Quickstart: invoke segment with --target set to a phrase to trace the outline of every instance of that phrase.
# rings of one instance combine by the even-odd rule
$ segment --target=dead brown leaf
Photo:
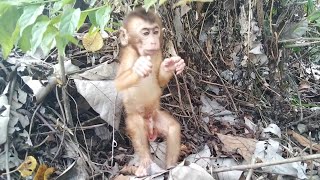
[[[236,152],[240,154],[247,162],[251,162],[251,158],[254,153],[256,142],[257,144],[257,140],[253,139],[238,137],[230,136],[217,133],[218,136],[221,141],[224,145],[225,150],[229,152]]]
[[[289,133],[287,134],[292,135],[293,138],[299,143],[303,146],[306,147],[310,148],[310,145],[312,145],[312,149],[319,152],[320,150],[320,144],[318,144],[314,142],[310,142],[310,140],[299,134],[291,130],[287,132]]]

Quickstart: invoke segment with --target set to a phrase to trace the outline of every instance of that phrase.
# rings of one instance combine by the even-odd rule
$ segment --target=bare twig
[[[64,103],[64,110],[67,122],[67,123],[73,127],[74,126],[73,124],[72,117],[70,109],[70,105],[69,98],[67,94],[67,80],[65,71],[64,62],[64,57],[60,55],[59,54],[58,59],[60,67],[60,72],[62,83],[62,96]]]
[[[252,168],[251,168],[248,173],[247,178],[246,176],[246,180],[250,180],[252,176],[254,171],[253,170]],[[257,159],[253,156],[252,155],[251,164],[252,165],[254,165],[256,160]]]
[[[211,171],[215,173],[222,172],[237,170],[258,169],[256,168],[258,168],[270,166],[275,165],[285,164],[294,162],[303,161],[309,160],[320,159],[320,154],[313,154],[315,155],[310,155],[297,157],[285,159],[286,160],[268,162],[262,163],[253,164],[247,165],[241,165],[229,167],[225,167],[214,169]]]

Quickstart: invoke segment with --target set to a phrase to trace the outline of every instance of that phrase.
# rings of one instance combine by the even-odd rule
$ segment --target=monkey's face
[[[160,49],[160,46],[161,30],[158,24],[156,23],[148,23],[141,19],[134,19],[131,25],[132,29],[127,30],[129,33],[129,38],[133,38],[133,42],[131,41],[137,50],[140,56],[153,55],[157,53]],[[129,42],[130,44],[130,39]]]

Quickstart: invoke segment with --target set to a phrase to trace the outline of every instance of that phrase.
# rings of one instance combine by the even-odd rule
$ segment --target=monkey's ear
[[[120,30],[120,37],[119,35],[121,45],[126,46],[128,43],[128,37],[129,39],[127,31],[125,28],[121,27]]]

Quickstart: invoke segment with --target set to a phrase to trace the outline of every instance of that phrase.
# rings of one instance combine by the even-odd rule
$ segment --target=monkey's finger
[[[179,62],[177,61],[181,60],[181,57],[179,56],[175,56],[170,58],[175,62]]]
[[[151,56],[146,56],[146,59],[150,61],[151,61]]]
[[[145,59],[144,58],[141,62],[142,65],[146,66],[151,68],[152,67],[152,63],[151,60]]]
[[[177,67],[185,65],[185,63],[183,59],[179,60],[181,61],[176,62],[175,66]]]
[[[182,64],[176,68],[176,70],[177,74],[178,74],[182,73],[185,67],[185,63]]]
[[[144,77],[144,76],[143,72],[139,71],[141,70],[135,69],[134,71],[138,76],[143,77]]]

